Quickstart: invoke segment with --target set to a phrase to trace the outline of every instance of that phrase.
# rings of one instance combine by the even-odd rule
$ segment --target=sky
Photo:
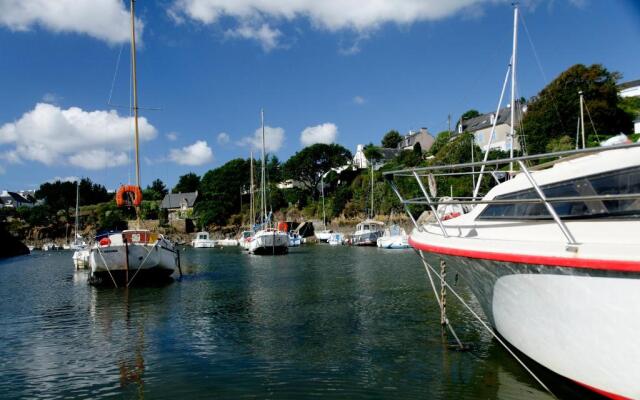
[[[390,128],[404,133],[424,127],[434,134],[447,129],[448,115],[455,121],[468,108],[488,112],[496,108],[512,48],[513,8],[510,0],[375,0],[136,0],[140,148],[142,187],[159,177],[171,188],[185,172],[201,174],[230,160],[260,153],[260,109],[264,109],[268,152],[283,161],[308,144],[337,142],[354,152],[357,144],[377,143]],[[115,0],[0,0],[0,190],[30,190],[49,180],[88,177],[110,189],[134,181],[133,126],[130,110],[130,38],[129,1]],[[519,96],[530,98],[570,65],[599,63],[623,74],[623,81],[640,79],[640,2],[636,0],[528,0],[520,3],[516,88]]]

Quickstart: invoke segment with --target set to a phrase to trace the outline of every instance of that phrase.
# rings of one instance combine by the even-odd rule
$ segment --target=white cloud
[[[279,40],[282,35],[280,30],[271,28],[268,24],[264,23],[258,27],[250,24],[244,23],[234,29],[230,29],[225,32],[225,37],[247,39],[254,40],[260,43],[263,51],[268,52],[279,46]]]
[[[360,96],[356,96],[353,98],[353,102],[358,105],[362,105],[363,104],[367,101],[366,100],[364,97]]]
[[[300,141],[303,146],[307,146],[318,143],[322,143],[329,144],[335,142],[338,132],[337,126],[332,123],[326,123],[319,125],[305,128],[302,132],[300,136]]]
[[[42,97],[42,101],[46,103],[54,104],[58,104],[62,98],[54,93],[45,93]]]
[[[257,40],[262,44],[264,50],[268,51],[278,46],[282,33],[274,24],[299,18],[308,19],[314,28],[333,32],[344,30],[355,32],[357,37],[354,43],[340,50],[342,54],[354,54],[360,51],[360,42],[369,37],[369,33],[388,23],[407,25],[419,21],[444,19],[473,7],[507,0],[385,0],[372,1],[350,0],[184,0],[174,0],[168,14],[179,24],[189,19],[204,24],[215,24],[224,18],[230,18],[236,20],[237,26],[227,31],[227,36]]]
[[[1,157],[9,162],[37,161],[47,165],[70,164],[89,169],[97,169],[120,165],[129,161],[126,152],[132,144],[132,118],[121,116],[115,111],[85,111],[77,107],[65,109],[47,103],[38,103],[33,110],[27,112],[17,121],[0,125],[0,144],[13,147],[3,152]],[[148,141],[156,138],[156,129],[142,116],[139,120],[140,141]]]
[[[56,32],[62,32],[84,34],[112,44],[126,42],[130,39],[129,14],[124,2],[117,0],[1,0],[0,5],[0,24],[14,31],[27,31],[37,26]],[[136,18],[136,25],[139,39],[143,28],[143,23]]]
[[[176,141],[178,136],[177,133],[173,132],[170,132],[165,135],[168,140],[172,141]]]
[[[265,126],[265,152],[276,152],[282,147],[285,136],[285,132],[283,128]],[[241,146],[249,146],[255,150],[260,150],[262,147],[262,131],[260,127],[255,131],[253,136],[248,136],[241,139],[238,143]]]
[[[222,132],[217,135],[217,140],[218,144],[223,145],[228,144],[230,141],[230,137],[227,133],[223,132]]]
[[[193,166],[202,165],[212,161],[213,159],[213,154],[212,150],[208,145],[206,141],[200,140],[193,144],[179,149],[171,149],[169,155],[170,160],[182,165],[188,165]]]

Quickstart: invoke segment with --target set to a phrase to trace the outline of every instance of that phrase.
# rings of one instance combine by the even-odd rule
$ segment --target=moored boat
[[[405,249],[410,247],[408,241],[408,236],[403,228],[397,225],[392,225],[384,231],[383,236],[378,238],[376,242],[377,247],[389,249]]]
[[[475,200],[450,199],[446,202],[475,206],[468,212],[445,220],[435,212],[435,206],[443,204],[431,197],[421,183],[421,177],[436,173],[437,166],[412,170],[425,196],[418,199],[404,200],[394,184],[394,175],[401,176],[397,171],[387,176],[405,205],[428,204],[434,212],[431,220],[415,227],[408,242],[420,252],[429,265],[438,265],[442,260],[467,281],[491,325],[506,341],[533,360],[552,371],[594,391],[613,398],[640,398],[640,342],[621,338],[633,338],[640,328],[640,258],[637,247],[640,230],[640,147],[636,145],[613,148],[598,148],[478,163],[497,167],[500,162],[518,163],[520,169],[513,178],[494,187],[483,198]],[[549,159],[565,156],[546,169],[530,170],[524,162],[536,159]],[[472,164],[461,164],[457,168],[468,168]]]
[[[378,238],[382,237],[384,232],[384,223],[374,220],[368,219],[356,225],[356,230],[352,236],[351,235],[350,244],[357,246],[376,246]]]
[[[209,233],[205,231],[200,232],[196,233],[196,237],[192,240],[191,244],[193,248],[214,248],[216,245],[216,241],[211,239]]]

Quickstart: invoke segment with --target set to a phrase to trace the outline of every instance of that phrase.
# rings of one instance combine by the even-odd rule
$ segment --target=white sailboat
[[[378,238],[383,236],[384,232],[384,223],[373,219],[374,213],[374,208],[373,163],[371,163],[371,206],[369,214],[369,218],[356,225],[356,230],[350,240],[350,244],[358,246],[376,246]]]
[[[238,240],[238,244],[245,250],[249,250],[250,244],[253,239],[255,233],[254,229],[255,219],[254,187],[254,175],[253,156],[253,152],[250,152],[250,190],[249,188],[250,195],[249,226],[249,230],[242,231],[239,235]]]
[[[640,342],[634,339],[640,331],[640,258],[637,250],[640,231],[640,144],[574,150],[497,160],[455,165],[427,167],[386,173],[390,185],[405,207],[415,226],[408,242],[419,252],[427,273],[438,275],[435,265],[453,268],[468,284],[484,311],[488,324],[477,317],[499,342],[505,341],[545,368],[603,396],[619,399],[640,398]],[[453,172],[467,174],[478,165],[482,168],[472,198],[435,199],[424,186],[423,178],[449,175]],[[508,165],[513,177],[495,186],[482,198],[476,196],[485,166],[497,170]],[[406,178],[415,180],[424,197],[405,199],[394,180]],[[512,86],[512,113],[514,109],[514,97],[518,10],[515,6],[513,50],[510,66]],[[433,219],[419,225],[408,207],[429,205]],[[436,207],[451,205],[472,206],[469,212],[459,212],[447,219],[438,213]],[[533,161],[545,163],[532,168],[527,164]],[[519,165],[519,171],[513,171],[513,164]]]
[[[89,259],[90,251],[86,243],[83,239],[79,232],[79,180],[76,183],[76,200],[75,217],[74,240],[73,242],[69,244],[69,248],[74,251],[72,258],[74,265],[76,269],[83,269],[89,267]]]
[[[135,16],[134,0],[130,0],[131,33],[131,48],[134,124],[135,163],[136,173],[136,185],[127,185],[120,188],[116,196],[116,200],[119,206],[130,205],[135,206],[138,224],[138,229],[129,230],[103,235],[96,238],[96,242],[90,251],[89,262],[91,270],[90,283],[97,285],[129,286],[133,284],[141,284],[167,281],[179,264],[179,256],[175,245],[160,234],[139,228],[139,209],[142,199],[142,193],[140,185],[139,141],[138,118],[138,101],[136,71]]]
[[[265,141],[264,118],[264,112],[261,110],[262,140],[261,180],[261,229],[256,232],[249,244],[249,252],[253,254],[264,255],[269,255],[284,254],[288,253],[289,239],[287,232],[283,232],[270,227],[270,217],[267,213],[266,188]]]

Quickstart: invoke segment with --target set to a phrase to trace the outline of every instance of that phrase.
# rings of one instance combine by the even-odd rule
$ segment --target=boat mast
[[[510,142],[510,158],[513,158],[514,135],[515,115],[516,80],[517,39],[518,23],[518,5],[517,1],[514,5],[514,19],[513,38],[512,57],[511,80],[511,94],[510,117],[511,122],[510,125],[510,132],[509,136]],[[510,162],[509,170],[511,175],[513,173],[513,162]]]
[[[586,148],[585,132],[584,121],[584,96],[582,91],[579,91],[580,101],[580,122],[581,128],[582,148]]]
[[[322,200],[323,220],[324,228],[326,231],[326,219],[325,206],[324,187],[324,173],[321,177],[321,190]]]
[[[264,112],[261,108],[261,116],[262,138],[262,155],[261,166],[261,219],[263,224],[266,223],[266,218],[267,214],[266,207],[266,178],[265,174],[266,170],[265,163],[265,137],[264,116]]]
[[[373,161],[372,159],[371,166],[371,201],[370,218],[373,219],[374,215],[374,198],[373,200],[374,192],[374,188],[373,165]]]
[[[136,186],[140,187],[141,183],[140,178],[139,151],[139,137],[138,114],[137,78],[136,71],[136,56],[135,33],[135,0],[130,0],[131,35],[131,49],[132,71],[133,99],[134,123],[135,162],[136,174]],[[140,216],[139,207],[136,207],[136,216],[138,227],[139,229],[140,221]]]
[[[76,200],[75,221],[74,244],[78,241],[79,218],[79,214],[78,216],[79,210],[79,181],[76,181]]]
[[[254,174],[253,159],[253,153],[251,150],[250,155],[250,214],[249,212],[250,222],[249,226],[251,230],[252,229],[255,222],[254,207],[254,179],[253,172]]]

